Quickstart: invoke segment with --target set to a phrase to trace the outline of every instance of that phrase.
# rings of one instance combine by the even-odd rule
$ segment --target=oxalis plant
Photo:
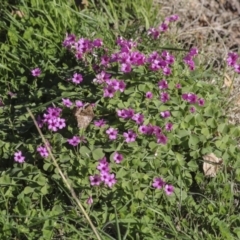
[[[178,15],[169,16],[158,28],[151,28],[145,33],[135,39],[128,39],[118,36],[114,47],[106,45],[102,39],[91,39],[67,33],[62,43],[66,56],[76,60],[76,66],[64,66],[67,75],[64,80],[60,80],[57,87],[61,92],[60,100],[49,104],[44,111],[34,113],[39,127],[48,141],[48,145],[79,199],[86,208],[94,224],[106,236],[113,239],[154,239],[160,236],[177,236],[178,232],[176,227],[184,218],[187,225],[187,212],[181,208],[185,204],[195,208],[204,198],[192,198],[192,192],[204,195],[205,188],[214,201],[213,184],[208,189],[206,178],[202,170],[203,156],[212,153],[223,160],[221,170],[216,176],[221,183],[228,181],[228,174],[226,166],[233,165],[237,162],[237,150],[235,138],[239,136],[239,130],[228,124],[218,100],[219,92],[216,87],[204,81],[194,77],[198,69],[196,65],[199,52],[194,46],[190,50],[159,48],[161,37],[171,24],[178,20]],[[34,141],[36,146],[27,143],[16,146],[14,156],[14,168],[19,184],[24,174],[31,172],[33,179],[29,182],[23,184],[22,195],[27,199],[21,206],[25,206],[27,202],[41,202],[42,209],[48,209],[47,205],[53,205],[54,212],[58,214],[65,212],[73,214],[71,198],[61,182],[61,178],[50,157],[46,146],[38,136]],[[53,229],[60,229],[63,225],[57,220],[48,219],[42,228],[43,234],[54,234]],[[45,80],[40,66],[33,66],[31,73],[36,82]],[[83,221],[78,225],[74,222],[80,232],[84,229]],[[29,154],[34,155],[35,162],[28,160]],[[18,202],[15,212],[22,213]],[[211,221],[207,221],[200,226],[204,229]],[[75,236],[73,232],[67,231],[68,236]],[[238,173],[235,178],[239,179]]]

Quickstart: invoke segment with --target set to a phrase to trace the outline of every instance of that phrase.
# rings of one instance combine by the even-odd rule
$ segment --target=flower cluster
[[[39,117],[38,118],[38,126],[41,128],[45,122],[45,124],[47,124],[49,130],[53,131],[54,132],[59,131],[57,130],[62,129],[66,126],[65,119],[61,118],[60,119],[60,115],[62,111],[63,110],[57,107],[48,107],[46,113],[43,114],[43,118]]]
[[[239,55],[237,53],[231,52],[229,53],[228,54],[227,62],[228,66],[229,66],[233,68],[235,72],[239,73],[240,75],[240,64],[237,63],[237,61],[239,57]]]
[[[96,48],[102,47],[103,43],[101,39],[94,39],[93,41],[89,41],[91,40],[85,38],[81,38],[77,40],[75,35],[73,34],[66,34],[66,36],[63,42],[63,46],[66,48],[74,51],[76,59],[82,59],[85,53],[91,52]]]
[[[117,114],[120,118],[127,119],[131,119],[137,123],[135,124],[138,124],[139,125],[143,123],[144,119],[144,115],[140,113],[137,113],[135,114],[133,109],[129,108],[130,109],[125,109],[117,110]]]
[[[102,183],[104,183],[104,185],[110,187],[110,188],[118,181],[115,179],[115,175],[114,173],[110,173],[110,167],[108,162],[107,161],[106,157],[102,157],[104,158],[100,159],[97,167],[98,171],[99,169],[100,174],[96,174],[89,177],[90,183],[93,186],[98,186]]]
[[[164,180],[161,178],[158,177],[154,179],[153,182],[152,186],[157,189],[162,189],[163,187],[166,194],[167,195],[171,195],[174,191],[174,187],[172,185],[166,184]]]
[[[168,29],[170,23],[173,22],[177,21],[179,18],[179,16],[177,15],[172,15],[170,16],[165,18],[165,19],[157,28],[153,28],[153,27],[149,29],[148,28],[147,34],[153,38],[154,39],[158,39],[161,33],[166,32]]]
[[[167,51],[164,50],[161,54],[155,51],[151,53],[147,59],[147,63],[149,64],[149,68],[151,71],[155,71],[162,70],[162,73],[165,75],[169,75],[171,74],[171,70],[170,65],[172,65],[173,64],[175,60],[173,55],[172,55]]]
[[[198,53],[198,49],[196,48],[191,48],[189,52],[183,59],[184,63],[188,65],[186,66],[188,66],[190,70],[194,70],[195,68],[195,64],[193,60],[193,59]]]

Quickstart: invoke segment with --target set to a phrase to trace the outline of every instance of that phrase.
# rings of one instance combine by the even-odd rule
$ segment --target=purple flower
[[[48,157],[49,154],[47,148],[42,146],[39,146],[37,149],[37,153],[38,151],[40,155],[45,158]]]
[[[197,102],[198,98],[197,95],[190,93],[185,93],[183,94],[182,95],[182,99],[192,104],[198,103]]]
[[[151,99],[152,99],[153,95],[152,92],[148,91],[145,96],[146,98]]]
[[[163,134],[159,134],[155,137],[157,137],[157,143],[163,144],[163,145],[167,144],[167,139],[168,141],[167,137]]]
[[[166,80],[162,80],[158,82],[159,89],[167,89],[168,88],[168,84]]]
[[[198,49],[195,47],[194,47],[190,49],[189,54],[191,57],[195,57],[198,53]]]
[[[82,101],[78,100],[76,100],[75,103],[76,107],[80,108],[84,106],[84,103]]]
[[[101,182],[101,179],[100,175],[95,174],[95,175],[89,177],[90,183],[92,186],[99,186]]]
[[[170,111],[162,111],[164,112],[160,112],[160,114],[163,118],[167,118],[171,116]]]
[[[178,83],[174,86],[178,89],[180,89],[181,88],[181,84],[179,83]]]
[[[94,39],[93,42],[93,46],[97,48],[101,47],[102,45],[103,47],[103,43],[102,39]]]
[[[91,196],[87,199],[86,203],[89,205],[92,205],[93,203],[93,198]]]
[[[14,153],[14,158],[15,162],[22,163],[24,162],[25,158],[22,154],[22,152],[20,151]]]
[[[114,161],[118,164],[123,160],[123,155],[117,152],[115,152],[113,157]]]
[[[200,106],[204,106],[205,102],[206,101],[202,98],[199,98],[198,101],[198,105]]]
[[[150,28],[149,30],[148,28],[147,35],[148,35],[152,36],[154,39],[158,39],[159,35],[160,35],[160,31],[158,31],[158,30],[154,28]]]
[[[73,146],[77,146],[81,141],[80,137],[76,136],[71,137],[73,138],[67,140],[69,144]]]
[[[68,99],[66,99],[62,98],[62,101],[63,105],[64,105],[69,108],[71,107],[73,103]]]
[[[135,114],[132,118],[132,120],[134,120],[138,125],[143,123],[144,119],[144,115],[139,113]]]
[[[80,84],[83,80],[83,78],[81,74],[75,73],[72,78],[72,82],[78,84]]]
[[[121,71],[125,73],[131,72],[132,68],[131,70],[131,65],[126,63],[122,63],[124,64],[121,64]]]
[[[160,100],[164,103],[166,103],[170,98],[169,94],[167,92],[163,92],[159,95],[161,95],[160,98]]]
[[[235,72],[239,73],[240,75],[240,64],[235,64],[234,67]]]
[[[194,106],[191,106],[189,110],[191,113],[195,113],[196,110]]]
[[[105,132],[107,133],[110,140],[115,140],[117,138],[118,130],[111,127]]]
[[[153,181],[153,182],[152,186],[157,189],[160,189],[164,187],[165,183],[162,178],[155,178]]]
[[[134,142],[136,140],[136,136],[137,136],[135,132],[132,130],[128,130],[128,132],[124,132],[123,135],[125,139],[125,140],[127,143],[132,142]]]
[[[171,69],[170,68],[166,66],[167,67],[162,68],[164,76],[165,75],[170,75],[171,73]]]
[[[109,188],[110,186],[110,188],[117,182],[115,178],[115,174],[108,174],[108,175],[104,182],[105,182],[106,186],[107,184]]]
[[[172,15],[166,18],[165,20],[170,22],[174,22],[178,20],[179,20],[179,16],[176,14],[174,15]]]
[[[141,125],[139,128],[139,132],[141,132],[143,134],[148,134],[149,132],[149,127],[145,125]]]
[[[111,98],[115,95],[114,94],[116,91],[113,86],[110,86],[110,85],[104,88],[104,97],[108,97]]]
[[[167,195],[171,195],[174,191],[174,187],[171,185],[166,184],[164,188],[164,190],[166,194]]]
[[[94,125],[97,127],[102,127],[106,124],[106,120],[102,119],[98,120],[96,120],[94,121]]]
[[[238,57],[239,57],[237,53],[230,52],[229,54],[228,52],[228,56],[227,61],[228,66],[232,66],[232,67],[236,64]]]
[[[40,76],[41,72],[40,68],[36,68],[32,70],[31,69],[32,76],[36,77]]]
[[[165,127],[166,131],[171,131],[173,127],[173,124],[169,122],[167,123],[166,123]]]
[[[58,128],[60,129],[64,129],[62,128],[66,127],[65,119],[61,118],[57,118],[58,122]]]
[[[168,27],[169,26],[165,23],[162,23],[159,27],[160,32],[164,32],[167,31]]]

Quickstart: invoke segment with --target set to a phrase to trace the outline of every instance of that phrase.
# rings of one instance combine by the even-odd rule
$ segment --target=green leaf
[[[104,157],[105,154],[104,153],[102,148],[98,148],[94,150],[93,149],[92,155],[94,160],[98,160]]]

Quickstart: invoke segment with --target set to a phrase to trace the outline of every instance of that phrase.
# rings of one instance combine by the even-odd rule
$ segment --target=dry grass
[[[165,16],[173,14],[177,14],[181,17],[179,30],[172,29],[175,34],[177,31],[177,40],[182,43],[187,47],[195,46],[198,47],[201,53],[202,61],[208,65],[213,64],[214,68],[218,73],[222,72],[223,74],[222,78],[225,78],[224,74],[226,73],[232,81],[234,73],[229,69],[225,70],[224,68],[226,59],[228,52],[232,51],[237,52],[240,46],[240,2],[237,0],[155,0],[156,4],[160,6],[160,16]],[[240,124],[240,76],[238,75],[234,79],[229,96],[229,106],[226,110],[230,123],[236,124]],[[228,87],[223,85],[223,91]],[[214,84],[214,78],[211,82]]]

